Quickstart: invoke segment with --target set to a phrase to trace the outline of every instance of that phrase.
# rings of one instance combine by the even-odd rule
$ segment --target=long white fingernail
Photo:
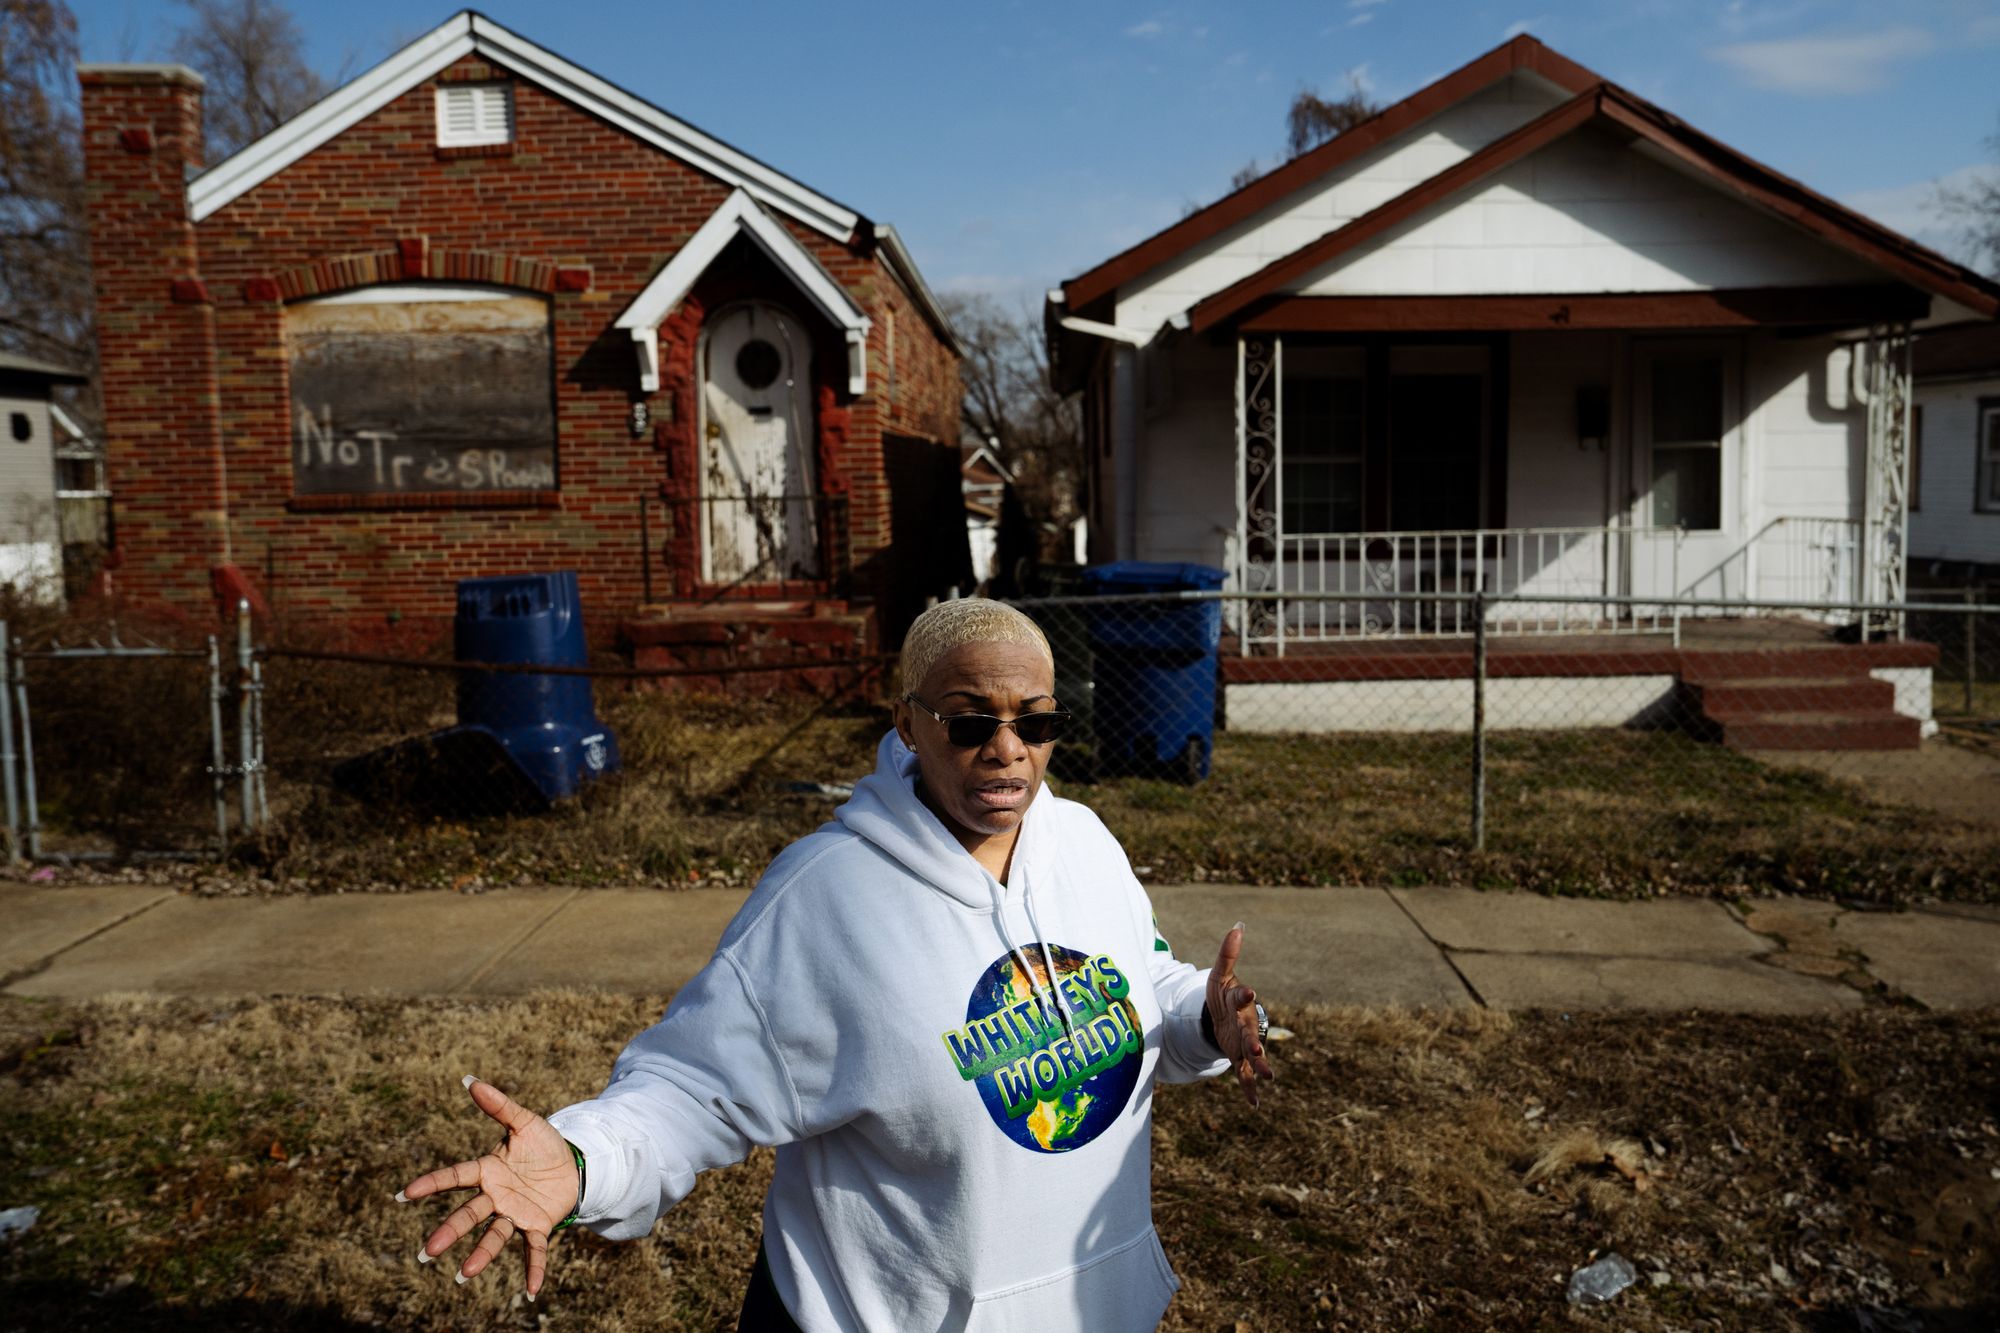
[[[410,1201],[405,1191],[399,1190],[394,1197],[395,1201],[399,1203],[406,1203]]]
[[[476,1076],[468,1074],[462,1078],[462,1086],[469,1090],[473,1084],[480,1081]]]
[[[455,1283],[461,1286],[466,1284],[469,1280],[466,1274],[462,1271],[455,1274]]]
[[[526,1297],[528,1301],[533,1302],[537,1299],[535,1292],[531,1291],[526,1293]]]
[[[1235,931],[1241,932],[1245,930],[1245,924],[1241,921],[1237,921],[1233,927]]]
[[[428,1264],[433,1262],[434,1257],[429,1254],[426,1248],[420,1246],[418,1261],[421,1264]]]

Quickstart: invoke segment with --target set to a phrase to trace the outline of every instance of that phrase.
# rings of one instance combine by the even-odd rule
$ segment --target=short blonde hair
[[[954,649],[967,644],[996,642],[1026,645],[1036,648],[1054,671],[1053,653],[1041,628],[1023,612],[1004,603],[977,597],[940,602],[919,615],[907,632],[900,655],[899,676],[903,693],[918,690],[938,662]]]

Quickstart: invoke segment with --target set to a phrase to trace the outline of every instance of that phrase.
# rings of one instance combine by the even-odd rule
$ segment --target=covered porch
[[[1210,318],[1207,334],[1233,353],[1234,515],[1222,537],[1234,588],[1281,596],[1241,606],[1230,631],[1239,655],[1281,655],[1307,645],[1360,639],[1469,636],[1472,593],[1496,599],[1484,615],[1489,634],[1540,635],[1677,633],[1686,618],[1740,616],[1728,603],[1795,602],[1807,621],[1854,620],[1823,605],[1902,598],[1909,424],[1908,327],[1923,303],[1902,288],[1813,288],[1551,297],[1283,297]],[[1167,363],[1203,358],[1200,306],[1180,348],[1147,349]]]

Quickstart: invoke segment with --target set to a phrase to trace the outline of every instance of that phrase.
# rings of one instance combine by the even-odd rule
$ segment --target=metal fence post
[[[263,697],[264,686],[260,662],[252,662],[252,687],[253,698],[252,721],[253,756],[255,767],[255,780],[254,784],[257,828],[268,827],[269,820],[266,763],[265,715]]]
[[[17,790],[12,706],[4,691],[0,691],[0,771],[3,775],[6,827],[5,834],[9,862],[18,864],[22,858],[20,839],[20,815]],[[13,668],[9,627],[5,621],[0,621],[0,682],[10,680]]]
[[[212,634],[207,637],[207,662],[208,666],[211,722],[211,759],[210,766],[212,793],[215,806],[217,853],[226,852],[228,841],[226,775],[227,771],[224,741],[222,703],[225,693],[221,675],[221,660],[217,637]]]
[[[1977,614],[1969,609],[1964,617],[1964,677],[1963,681],[1964,709],[1969,718],[1973,713],[1976,677],[1976,632]],[[1976,602],[1976,587],[1969,583],[1964,590],[1964,600],[1970,609]]]
[[[1485,841],[1486,786],[1485,759],[1485,692],[1487,669],[1486,598],[1482,590],[1473,595],[1473,742],[1472,765],[1472,843],[1474,852],[1483,852]]]
[[[41,855],[39,813],[31,722],[25,675],[25,661],[19,639],[10,639],[13,672],[15,703],[19,713],[23,786],[23,809],[27,854],[30,859],[39,859]]]
[[[239,599],[237,606],[237,657],[236,690],[238,734],[238,767],[240,774],[239,826],[246,833],[256,827],[253,753],[251,672],[253,663],[251,609],[247,599]]]

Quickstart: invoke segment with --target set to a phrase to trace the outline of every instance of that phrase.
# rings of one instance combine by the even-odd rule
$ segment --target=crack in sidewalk
[[[1382,889],[1383,893],[1392,901],[1437,953],[1440,958],[1453,972],[1475,1005],[1482,1008],[1492,1008],[1456,962],[1450,950],[1444,946],[1427,930],[1393,889]]]
[[[10,972],[0,975],[0,992],[47,970],[63,955],[127,923],[152,910],[164,902],[181,896],[172,890],[165,890],[157,897],[70,941],[54,951],[27,965]]]

